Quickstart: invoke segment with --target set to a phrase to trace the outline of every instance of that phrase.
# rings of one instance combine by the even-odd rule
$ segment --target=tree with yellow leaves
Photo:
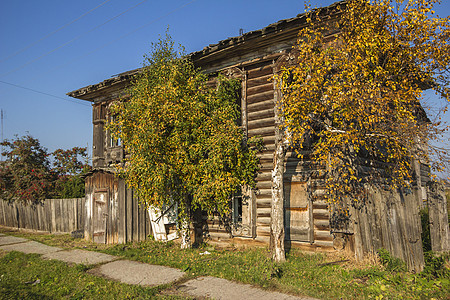
[[[298,41],[292,52],[296,58],[295,64],[284,67],[278,79],[282,93],[282,112],[291,145],[296,145],[297,149],[311,150],[312,158],[323,166],[327,193],[324,197],[337,209],[334,213],[346,214],[344,203],[356,205],[365,197],[367,184],[377,184],[395,189],[410,185],[414,179],[412,162],[419,160],[430,163],[431,154],[444,155],[444,160],[436,163],[449,163],[445,150],[430,147],[430,141],[438,137],[446,128],[428,118],[421,104],[424,89],[433,89],[447,105],[450,98],[449,90],[450,32],[449,17],[441,18],[432,10],[439,0],[354,0],[341,3],[336,20],[327,19],[320,9],[310,11],[307,16],[307,26],[300,31]]]
[[[166,38],[153,45],[153,50],[146,58],[142,72],[135,77],[123,100],[112,105],[112,118],[108,126],[114,137],[122,140],[126,154],[125,164],[118,167],[130,187],[134,188],[141,202],[159,208],[177,203],[183,228],[185,241],[183,247],[189,246],[188,235],[189,211],[198,209],[212,213],[217,212],[221,215],[228,215],[231,196],[244,185],[254,185],[254,177],[258,167],[256,149],[250,148],[238,123],[241,114],[236,100],[240,95],[240,81],[219,77],[217,87],[213,89],[207,86],[207,76],[194,67],[192,62],[180,51],[175,51],[173,42],[170,36],[166,34]]]

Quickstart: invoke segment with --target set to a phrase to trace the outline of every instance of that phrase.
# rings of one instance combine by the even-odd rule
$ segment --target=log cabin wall
[[[241,123],[248,138],[257,136],[262,138],[264,145],[264,151],[258,154],[261,166],[256,179],[256,190],[244,190],[242,197],[248,200],[242,200],[240,223],[233,222],[231,226],[216,216],[208,221],[209,236],[214,240],[246,239],[250,238],[256,242],[268,244],[270,239],[271,205],[272,196],[271,187],[271,175],[273,168],[273,154],[275,147],[275,122],[274,118],[275,96],[279,93],[273,80],[274,75],[278,69],[278,61],[289,58],[289,49],[248,62],[244,62],[238,67],[225,68],[222,72],[226,75],[241,79],[242,85],[241,114]],[[291,148],[286,154],[284,179],[285,185],[285,220],[286,240],[292,245],[312,245],[316,247],[333,247],[333,237],[330,232],[328,205],[320,196],[322,193],[320,171],[311,161],[307,153],[301,161]]]

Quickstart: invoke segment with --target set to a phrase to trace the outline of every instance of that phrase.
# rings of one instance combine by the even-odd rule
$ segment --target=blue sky
[[[0,0],[0,107],[4,112],[3,134],[5,139],[12,139],[15,134],[24,135],[28,132],[51,151],[60,148],[70,148],[76,146],[92,146],[91,108],[90,103],[65,96],[67,92],[101,81],[122,72],[140,67],[145,53],[149,51],[151,42],[158,40],[158,35],[163,34],[168,26],[175,41],[182,44],[188,52],[197,51],[208,45],[239,34],[240,27],[246,32],[264,27],[279,20],[296,16],[304,11],[304,2],[300,0],[167,0],[163,1],[147,0],[40,0]],[[450,12],[449,0],[443,0],[443,4],[436,11],[442,16],[448,16]],[[38,43],[32,44],[88,12],[88,14]],[[311,0],[312,6],[327,6],[336,1]],[[23,87],[48,94],[48,95],[17,87]]]

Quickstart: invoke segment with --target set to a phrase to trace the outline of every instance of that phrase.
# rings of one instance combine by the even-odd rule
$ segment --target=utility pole
[[[2,162],[3,160],[3,140],[4,142],[3,135],[3,121],[4,117],[3,113],[3,109],[1,109],[1,144],[2,142],[1,147],[0,158]]]

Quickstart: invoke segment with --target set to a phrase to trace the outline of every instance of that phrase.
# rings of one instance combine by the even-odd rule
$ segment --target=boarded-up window
[[[307,183],[303,182],[285,182],[284,185],[285,207],[285,230],[287,239],[293,241],[303,241],[312,242],[311,225],[312,221],[310,213],[311,211],[311,205],[307,190]]]

